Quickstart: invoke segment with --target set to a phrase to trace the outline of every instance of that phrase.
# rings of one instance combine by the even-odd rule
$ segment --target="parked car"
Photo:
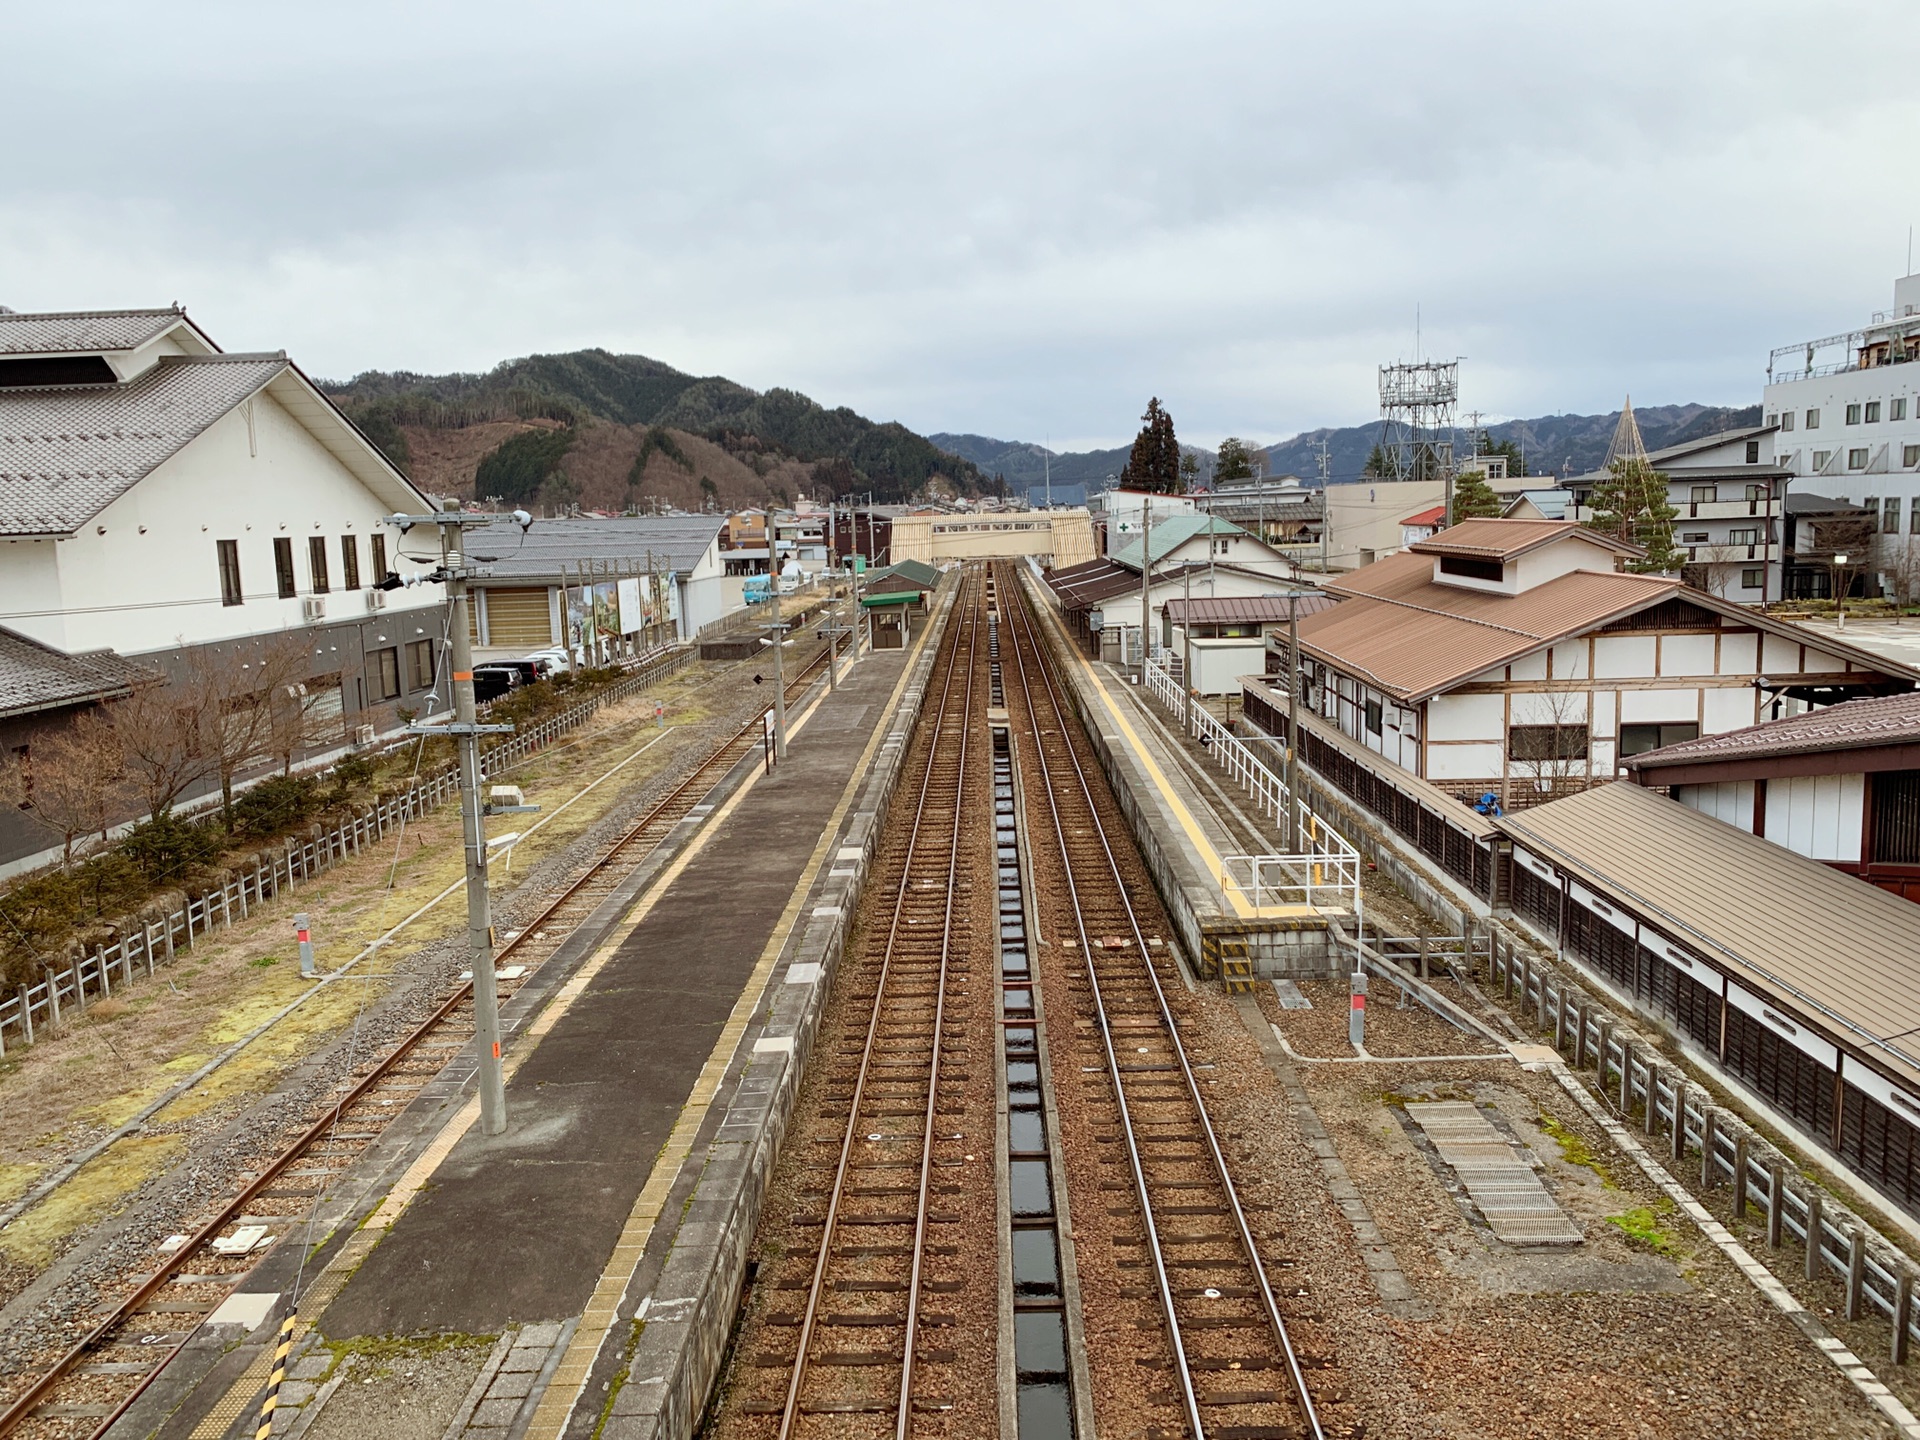
[[[545,678],[553,674],[569,672],[573,668],[571,656],[565,647],[554,647],[530,653],[524,661],[539,666],[539,678]]]
[[[523,659],[491,662],[476,665],[472,671],[476,703],[484,703],[498,698],[514,689],[534,683],[544,675],[540,667],[534,660]]]

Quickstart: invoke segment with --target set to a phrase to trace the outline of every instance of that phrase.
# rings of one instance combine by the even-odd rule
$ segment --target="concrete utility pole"
[[[1141,591],[1142,621],[1140,637],[1140,682],[1144,687],[1147,678],[1146,667],[1150,650],[1149,629],[1150,625],[1151,521],[1151,495],[1143,492],[1142,565],[1142,582]]]
[[[1297,591],[1288,594],[1289,679],[1288,688],[1288,743],[1286,757],[1286,785],[1288,793],[1288,836],[1289,854],[1300,854],[1300,822],[1297,777],[1297,758],[1299,747],[1298,693],[1300,685],[1300,673],[1297,632],[1297,607],[1299,596]]]
[[[783,622],[777,621],[762,628],[772,638],[774,678],[775,689],[773,703],[775,718],[775,757],[778,762],[786,759],[786,716],[784,698],[783,657],[784,637],[789,627]],[[778,603],[776,595],[776,615]]]
[[[1184,578],[1185,598],[1188,608],[1183,629],[1183,729],[1191,734],[1194,681],[1192,663],[1192,639],[1193,617],[1190,610],[1191,600],[1191,568],[1187,567]]]
[[[439,529],[442,552],[440,568],[419,580],[448,586],[453,718],[447,723],[408,726],[410,733],[453,736],[458,749],[468,911],[469,953],[472,967],[482,1133],[494,1136],[507,1129],[487,866],[487,854],[478,739],[485,733],[512,733],[511,725],[481,725],[476,720],[469,627],[468,566],[462,527],[491,523],[493,516],[464,514],[457,501],[447,500],[443,512],[424,516],[392,515],[387,519],[404,533],[415,526],[432,525]],[[523,510],[513,514],[524,530],[532,520]],[[386,582],[386,589],[403,584],[396,575]],[[538,807],[513,806],[515,812]]]

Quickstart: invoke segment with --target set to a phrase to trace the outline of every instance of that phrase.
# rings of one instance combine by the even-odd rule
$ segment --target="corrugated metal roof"
[[[175,308],[84,312],[0,313],[0,355],[59,354],[73,352],[131,351],[186,319],[183,311]]]
[[[1552,861],[1609,897],[1631,907],[1765,997],[1818,1011],[1911,1080],[1920,1079],[1920,1049],[1909,1036],[1920,1028],[1920,981],[1912,961],[1920,952],[1920,906],[1636,785],[1609,784],[1496,821],[1516,842]]]
[[[1209,534],[1247,536],[1251,533],[1231,522],[1208,514],[1188,513],[1172,516],[1153,524],[1150,538],[1151,548],[1151,563],[1157,564],[1174,549],[1197,536]],[[1136,538],[1109,556],[1113,562],[1132,568],[1137,574],[1141,566],[1141,541]]]
[[[1350,597],[1348,602],[1301,622],[1300,637],[1304,649],[1339,667],[1371,678],[1382,689],[1407,701],[1427,698],[1452,684],[1549,643],[1656,602],[1684,588],[1677,579],[1581,570],[1550,580],[1514,597],[1433,583],[1431,560],[1408,550],[1324,585],[1331,594]]]
[[[1628,758],[1624,763],[1631,769],[1655,768],[1717,760],[1741,760],[1892,745],[1910,745],[1920,741],[1920,691],[1905,694],[1849,701],[1720,735],[1708,736]]]
[[[1281,594],[1251,597],[1206,597],[1168,600],[1164,606],[1164,613],[1170,622],[1176,625],[1217,623],[1238,624],[1285,622],[1289,616],[1290,596]],[[1301,618],[1327,609],[1339,603],[1335,597],[1314,591],[1299,591],[1290,600]]]
[[[1609,552],[1634,555],[1643,553],[1633,546],[1572,521],[1497,517],[1466,519],[1408,548],[1422,554],[1456,555],[1505,561],[1563,539],[1576,538]]]
[[[621,563],[633,570],[644,569],[650,554],[656,567],[685,573],[706,553],[725,522],[725,517],[694,515],[537,519],[523,535],[519,526],[507,519],[467,532],[467,552],[478,564],[483,556],[497,557],[488,562],[491,574],[480,583],[532,579],[557,583],[562,566],[570,568],[583,562]]]
[[[283,354],[167,358],[125,384],[0,390],[0,535],[71,534],[224,415],[290,367]]]
[[[0,628],[0,718],[122,696],[138,685],[163,678],[158,673],[107,650],[70,655],[5,628]]]

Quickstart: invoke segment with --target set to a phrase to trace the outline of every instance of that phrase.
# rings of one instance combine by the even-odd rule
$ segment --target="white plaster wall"
[[[1505,710],[1503,697],[1496,694],[1459,694],[1437,696],[1427,705],[1429,742],[1468,740],[1500,740],[1503,734]],[[1492,773],[1498,773],[1498,762]]]
[[[1552,648],[1552,676],[1557,679],[1588,679],[1588,647],[1583,639],[1561,643]]]
[[[1533,680],[1543,680],[1547,678],[1547,652],[1543,650],[1514,661],[1509,668],[1512,679],[1516,681]]]
[[[1720,651],[1719,670],[1721,674],[1746,675],[1757,673],[1758,633],[1723,633],[1720,638]]]
[[[1710,676],[1716,673],[1715,658],[1715,636],[1696,635],[1666,635],[1661,638],[1659,662],[1661,676]]]
[[[1754,809],[1754,786],[1752,780],[1701,785],[1687,785],[1675,787],[1674,798],[1682,803],[1742,830],[1751,832]]]
[[[1699,689],[1630,690],[1620,692],[1620,722],[1628,724],[1654,722],[1693,722],[1699,718]]]
[[[1762,636],[1761,672],[1776,675],[1797,673],[1800,665],[1800,646],[1781,637],[1768,634]]]
[[[1770,781],[1767,792],[1765,838],[1808,857],[1828,861],[1858,862],[1860,857],[1865,777],[1859,774],[1792,777]]]
[[[1703,734],[1715,734],[1745,728],[1757,723],[1757,691],[1742,687],[1737,689],[1707,689],[1704,693]]]
[[[1586,724],[1588,695],[1583,691],[1546,693],[1516,692],[1511,695],[1510,725]]]
[[[245,407],[236,408],[96,517],[79,535],[58,543],[58,576],[53,597],[65,614],[59,640],[30,621],[15,627],[70,651],[109,647],[127,655],[304,627],[300,597],[309,594],[308,537],[326,537],[332,593],[325,597],[328,621],[364,618],[368,613],[363,593],[341,590],[340,535],[358,535],[363,589],[371,580],[369,535],[386,533],[389,562],[404,573],[424,567],[400,561],[401,538],[379,522],[387,508],[272,398],[262,393],[253,400],[254,440],[250,449]],[[245,603],[231,607],[222,605],[216,540],[237,539]],[[278,536],[292,540],[298,593],[294,599],[278,599],[272,541]],[[441,586],[424,586],[388,593],[386,613],[436,608],[445,602]]]
[[[60,547],[69,541],[10,539],[0,545],[0,624],[62,650],[86,648],[67,644],[67,621],[58,604]]]
[[[1469,779],[1484,780],[1501,775],[1503,761],[1503,745],[1496,742],[1481,744],[1429,745],[1427,752],[1427,778],[1437,781]]]
[[[1655,672],[1656,636],[1636,635],[1601,635],[1594,638],[1594,668],[1598,678],[1634,678],[1652,676]]]

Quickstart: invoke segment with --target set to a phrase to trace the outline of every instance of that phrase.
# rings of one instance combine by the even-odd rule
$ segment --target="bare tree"
[[[120,735],[111,719],[97,709],[79,713],[62,729],[46,731],[33,739],[24,754],[11,755],[0,772],[0,796],[29,812],[33,819],[62,838],[62,866],[71,867],[78,844],[95,836],[104,838],[109,827],[124,814],[129,801]]]
[[[191,652],[186,661],[185,687],[200,698],[194,710],[202,730],[200,748],[208,762],[206,773],[219,783],[225,827],[232,830],[234,784],[252,767],[287,750],[289,768],[292,755],[303,749],[304,678],[310,662],[306,638],[295,633],[219,649],[211,648]]]
[[[1682,567],[1683,580],[1724,600],[1731,583],[1733,563],[1746,558],[1747,547],[1721,543],[1693,546],[1694,560]]]
[[[117,705],[114,718],[127,780],[151,819],[157,819],[213,770],[206,751],[208,696],[170,681],[140,689]]]
[[[1556,688],[1514,697],[1516,718],[1508,734],[1508,771],[1532,779],[1532,793],[1527,803],[1553,798],[1575,787],[1573,782],[1589,774],[1590,730],[1584,690]],[[1510,792],[1502,796],[1502,804],[1515,809],[1521,800]]]
[[[1913,537],[1902,541],[1894,540],[1887,543],[1887,563],[1884,567],[1898,605],[1903,608],[1920,603],[1920,545]]]

